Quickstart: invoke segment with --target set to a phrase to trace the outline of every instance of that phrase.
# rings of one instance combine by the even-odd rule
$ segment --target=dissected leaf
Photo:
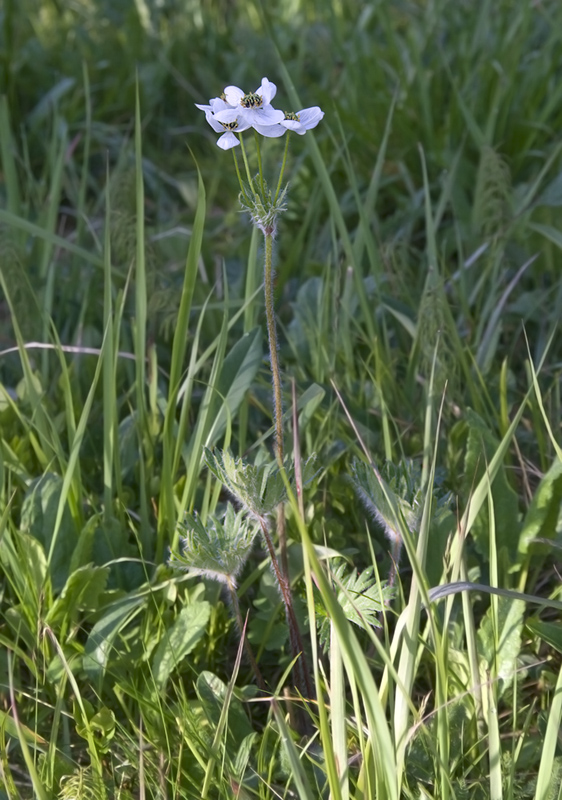
[[[204,452],[207,466],[215,476],[230,492],[250,515],[262,521],[269,515],[274,514],[279,504],[285,501],[287,496],[285,484],[279,468],[276,462],[270,461],[264,464],[253,465],[233,456],[229,451],[213,452],[205,447]],[[314,465],[315,457],[311,456],[302,466],[303,482],[308,483],[315,475]],[[286,465],[285,470],[289,482],[294,485],[294,465]]]
[[[365,630],[368,626],[381,627],[379,616],[385,603],[390,600],[394,593],[393,589],[385,584],[378,582],[372,566],[359,573],[355,568],[346,574],[347,566],[346,562],[341,562],[332,572],[334,588],[337,594],[337,599],[343,610],[347,619]],[[322,647],[326,649],[329,643],[330,631],[330,619],[323,605],[318,603],[316,607],[317,619],[319,623],[318,635]]]
[[[244,510],[236,514],[232,505],[228,504],[223,522],[210,515],[204,525],[198,516],[186,514],[183,521],[177,526],[182,539],[182,552],[178,554],[173,553],[169,563],[175,567],[191,569],[212,579],[224,582],[233,582],[242,569],[252,549],[258,530],[256,523],[251,523],[246,519]]]

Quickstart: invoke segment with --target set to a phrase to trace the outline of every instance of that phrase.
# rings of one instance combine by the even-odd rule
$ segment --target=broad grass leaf
[[[128,591],[132,591],[142,584],[144,576],[143,568],[136,560],[138,553],[137,547],[129,540],[129,530],[114,517],[104,518],[104,514],[98,514],[91,518],[82,530],[76,549],[76,558],[72,558],[72,564],[83,559],[90,551],[90,556],[88,560],[99,566],[110,564],[110,572],[108,584],[108,588],[118,588]]]
[[[209,419],[213,421],[211,433],[207,441],[214,442],[219,438],[226,426],[228,418],[234,416],[242,401],[245,394],[252,384],[261,365],[263,357],[261,341],[262,334],[260,328],[256,328],[244,335],[233,347],[225,358],[215,388],[214,396],[209,412]]]
[[[562,233],[557,229],[551,226],[537,223],[529,223],[528,227],[540,234],[553,243],[562,249]]]
[[[500,577],[505,575],[518,560],[517,553],[520,530],[518,496],[507,480],[505,467],[501,465],[491,485],[491,490],[495,515],[496,539]],[[464,471],[465,496],[469,496],[472,488],[477,485],[491,461],[500,444],[481,418],[472,409],[466,409],[466,421],[469,428]],[[488,503],[483,503],[471,530],[472,536],[481,555],[488,561],[490,542],[490,525]]]
[[[494,605],[490,606],[480,626],[478,633],[478,647],[479,653],[487,668],[493,676],[503,680],[503,690],[510,685],[517,665],[517,661],[521,648],[523,621],[526,605],[524,601],[500,596],[497,600],[497,630],[494,623]]]
[[[562,206],[562,171],[551,181],[534,203],[535,206],[542,206],[557,207]]]
[[[33,535],[23,532],[13,535],[6,531],[0,542],[0,562],[5,572],[9,575],[24,609],[37,618],[38,608],[38,599],[41,593],[45,591],[45,583],[47,575],[47,563],[43,545]]]
[[[253,744],[258,735],[256,731],[243,738],[237,753],[234,765],[234,772],[238,779],[238,780],[242,780],[246,771],[250,757]]]
[[[305,430],[316,411],[322,402],[326,394],[325,390],[315,383],[308,387],[300,398],[298,405],[299,409],[299,429],[301,433]]]
[[[210,614],[210,604],[205,601],[188,604],[181,611],[173,624],[160,641],[153,658],[152,666],[154,678],[159,688],[164,688],[170,674],[177,666],[193,649],[202,637],[206,629]]]
[[[525,517],[519,539],[518,553],[522,556],[528,553],[535,554],[547,554],[550,550],[548,544],[535,543],[533,539],[554,539],[559,531],[560,527],[562,496],[562,463],[558,458],[542,479],[534,495]]]

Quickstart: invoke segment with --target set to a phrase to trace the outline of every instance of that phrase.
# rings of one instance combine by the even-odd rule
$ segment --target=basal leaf
[[[106,670],[113,649],[115,638],[119,633],[143,607],[148,599],[148,595],[127,596],[117,601],[109,607],[107,611],[92,629],[86,643],[83,664],[84,669],[91,682],[100,685]]]
[[[21,525],[22,529],[32,534],[42,545],[46,554],[50,550],[62,489],[63,481],[59,476],[46,472],[42,477],[33,482],[24,500],[21,516]],[[76,544],[77,534],[68,507],[65,507],[50,565],[50,573],[54,591],[62,589],[68,577],[70,558]]]
[[[210,614],[210,606],[208,602],[202,601],[187,605],[180,612],[171,628],[165,633],[158,646],[154,655],[152,665],[154,678],[160,689],[164,688],[170,674],[189,652],[191,652],[203,635],[206,629]]]
[[[47,616],[47,623],[52,626],[61,624],[65,617],[75,619],[79,611],[97,610],[100,594],[105,590],[109,574],[109,567],[98,567],[91,564],[78,569],[70,575],[60,595],[53,604]]]

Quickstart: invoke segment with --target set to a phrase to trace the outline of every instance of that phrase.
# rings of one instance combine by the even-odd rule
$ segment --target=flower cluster
[[[196,104],[196,107],[205,112],[207,121],[215,132],[222,134],[216,142],[223,150],[227,150],[239,144],[239,139],[234,135],[252,128],[265,137],[280,137],[287,131],[292,131],[302,135],[308,130],[315,127],[325,115],[317,106],[290,113],[275,109],[271,104],[277,90],[277,86],[264,77],[255,92],[245,93],[237,86],[227,86],[221,97],[211,99],[207,105]]]

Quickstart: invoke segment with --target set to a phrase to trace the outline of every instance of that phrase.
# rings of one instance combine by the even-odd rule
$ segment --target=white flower
[[[317,126],[324,116],[324,113],[317,105],[300,111],[296,113],[285,114],[285,119],[281,121],[281,125],[290,130],[302,135],[307,131]]]
[[[235,146],[239,145],[239,141],[234,132],[241,132],[249,128],[251,125],[248,121],[244,120],[240,114],[236,109],[231,109],[230,105],[221,98],[212,98],[208,105],[196,104],[196,107],[205,112],[206,119],[216,133],[222,133],[216,144],[224,150],[228,150]],[[230,110],[235,110],[234,115],[230,119],[222,121],[218,119],[217,114]]]
[[[289,113],[285,114],[285,118],[276,125],[269,125],[253,124],[254,129],[263,136],[270,137],[280,137],[288,130],[304,135],[306,131],[315,127],[320,122],[324,114],[318,106],[304,109],[296,113]]]
[[[227,86],[224,91],[225,100],[229,107],[218,112],[217,118],[220,122],[229,123],[238,116],[253,126],[257,124],[265,126],[270,126],[280,123],[284,117],[283,112],[272,107],[271,102],[277,91],[277,86],[264,77],[260,85],[255,92],[246,94],[237,86]]]

